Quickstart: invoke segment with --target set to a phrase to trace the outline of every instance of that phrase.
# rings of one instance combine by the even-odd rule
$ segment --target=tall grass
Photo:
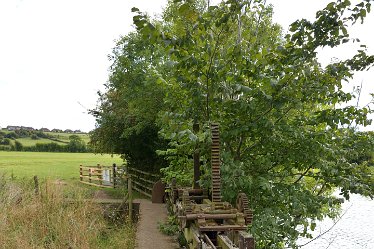
[[[102,209],[98,204],[84,201],[84,190],[69,189],[65,186],[59,185],[51,181],[47,181],[41,184],[39,194],[36,194],[32,181],[28,182],[16,182],[0,175],[0,248],[18,249],[41,248],[69,248],[73,249],[98,248],[134,248],[135,234],[134,228],[128,223],[121,225],[111,225],[105,220]],[[68,193],[69,197],[73,196],[76,201],[72,203],[64,202],[64,195]]]

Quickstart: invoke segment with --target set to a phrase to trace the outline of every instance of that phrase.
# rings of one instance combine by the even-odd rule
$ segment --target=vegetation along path
[[[163,234],[159,231],[159,223],[165,221],[167,217],[167,212],[165,204],[161,204],[153,203],[151,201],[143,199],[138,199],[133,202],[140,202],[140,218],[138,224],[136,239],[137,247],[139,249],[147,249],[151,248],[158,249],[172,249],[179,248],[172,238]]]

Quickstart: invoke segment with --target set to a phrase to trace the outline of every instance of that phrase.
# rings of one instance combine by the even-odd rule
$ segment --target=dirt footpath
[[[137,247],[139,249],[175,249],[180,247],[174,242],[172,237],[163,234],[159,231],[158,227],[160,222],[165,222],[167,217],[167,212],[165,204],[157,204],[145,199],[138,199],[133,202],[140,202],[140,218],[138,222],[136,239]]]

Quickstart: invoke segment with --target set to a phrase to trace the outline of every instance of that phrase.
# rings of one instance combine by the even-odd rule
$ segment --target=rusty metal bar
[[[199,218],[210,219],[233,219],[237,217],[237,214],[222,214],[216,213],[218,214],[188,214],[185,216],[177,216],[180,218],[184,218],[188,220],[194,220]]]
[[[231,230],[240,231],[245,231],[247,228],[247,226],[243,225],[211,225],[209,226],[203,226],[199,227],[199,230],[204,232],[205,231],[233,231]]]

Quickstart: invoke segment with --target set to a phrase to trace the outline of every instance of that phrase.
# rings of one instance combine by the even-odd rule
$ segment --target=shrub
[[[15,142],[14,149],[14,150],[18,151],[22,151],[23,150],[23,146],[22,143],[16,140]]]
[[[32,134],[31,137],[32,140],[38,140],[39,138],[36,134]]]
[[[0,140],[0,144],[3,145],[10,145],[10,139],[8,138],[2,138],[4,139]]]
[[[20,137],[14,132],[9,132],[9,133],[4,136],[4,137],[12,139],[16,139]]]

